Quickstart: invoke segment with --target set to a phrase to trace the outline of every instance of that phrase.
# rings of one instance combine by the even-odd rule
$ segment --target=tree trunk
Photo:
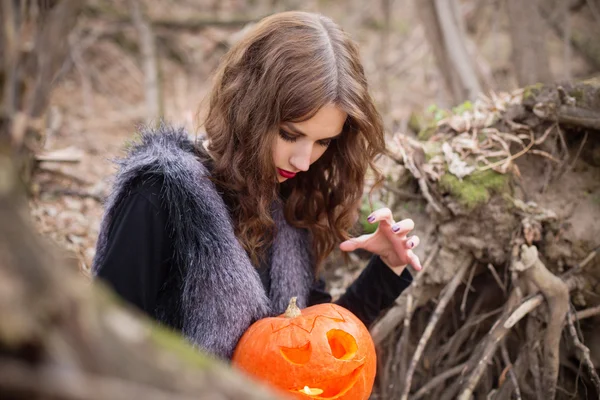
[[[507,7],[510,24],[510,30],[512,45],[512,57],[518,82],[520,86],[524,86],[537,83],[548,83],[553,80],[549,65],[549,59],[546,47],[545,31],[538,8],[538,0],[520,1],[522,0],[507,0]]]
[[[464,24],[460,15],[456,12],[458,8],[455,3],[450,3],[446,0],[421,0],[416,2],[417,10],[422,23],[426,30],[426,36],[434,54],[439,71],[443,77],[446,89],[452,99],[452,104],[457,104],[465,100],[474,100],[482,90],[472,61],[468,53],[462,28]]]
[[[0,33],[0,55],[4,62],[3,69],[0,73],[0,84],[2,88],[2,97],[0,101],[0,128],[11,133],[11,146],[19,153],[20,173],[25,182],[29,182],[34,168],[34,153],[39,150],[44,138],[46,108],[53,80],[68,53],[68,36],[76,22],[81,3],[75,0],[65,0],[53,2],[32,2],[0,1],[0,17],[3,27]]]

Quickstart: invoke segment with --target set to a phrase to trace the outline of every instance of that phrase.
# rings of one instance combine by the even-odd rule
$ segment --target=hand
[[[341,251],[353,251],[359,248],[363,249],[380,256],[382,260],[395,272],[399,274],[403,271],[407,264],[411,264],[414,269],[418,271],[422,268],[418,256],[411,251],[419,244],[419,238],[415,236],[408,237],[407,234],[414,229],[414,223],[410,218],[395,223],[390,209],[386,208],[382,208],[373,212],[367,219],[369,223],[374,223],[379,222],[379,226],[375,232],[371,234],[367,234],[345,241],[340,244]]]

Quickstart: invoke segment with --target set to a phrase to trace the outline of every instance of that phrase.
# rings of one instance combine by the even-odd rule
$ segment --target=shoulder
[[[143,173],[164,175],[166,184],[170,178],[175,179],[194,173],[204,175],[208,175],[208,170],[198,156],[196,145],[185,129],[163,123],[155,128],[143,128],[129,146],[125,157],[116,161],[119,167],[118,177],[125,179],[134,179]]]
[[[198,149],[193,138],[183,129],[162,123],[159,127],[142,129],[137,138],[128,148],[126,156],[116,161],[119,167],[115,179],[112,193],[106,205],[115,204],[135,190],[140,190],[161,202],[167,209],[170,218],[195,225],[202,221],[229,220],[228,210],[215,184],[210,178],[210,165],[204,152]]]

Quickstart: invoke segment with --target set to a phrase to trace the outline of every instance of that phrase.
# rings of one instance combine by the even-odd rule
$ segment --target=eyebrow
[[[284,123],[283,125],[295,134],[299,135],[300,136],[308,136],[303,132],[289,123]],[[321,140],[334,139],[340,136],[341,136],[342,132],[339,133],[331,137],[321,139]]]

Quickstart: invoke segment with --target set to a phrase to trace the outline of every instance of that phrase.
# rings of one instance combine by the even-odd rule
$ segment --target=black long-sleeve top
[[[99,270],[98,277],[107,282],[120,296],[152,317],[157,318],[154,314],[157,298],[173,267],[174,240],[168,226],[168,213],[160,198],[161,183],[157,180],[141,180],[118,206],[115,221],[108,234],[107,252],[105,262]],[[377,256],[373,256],[366,267],[359,276],[336,302],[354,313],[366,326],[370,326],[383,310],[389,307],[399,295],[413,280],[407,268],[398,276]],[[333,297],[325,290],[324,279],[317,279],[310,291],[308,305],[331,302]],[[269,293],[271,281],[268,267],[260,267],[258,272],[265,291]]]

